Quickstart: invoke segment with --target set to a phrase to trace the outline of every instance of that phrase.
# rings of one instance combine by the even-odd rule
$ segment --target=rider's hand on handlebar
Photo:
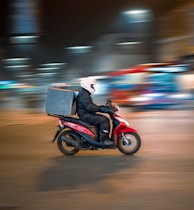
[[[112,101],[110,100],[108,100],[105,105],[106,106],[112,106]]]
[[[114,110],[116,110],[114,106],[100,106],[100,112],[112,114],[116,111]]]

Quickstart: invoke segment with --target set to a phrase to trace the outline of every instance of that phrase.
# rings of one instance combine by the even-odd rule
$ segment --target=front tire
[[[118,146],[119,151],[127,155],[131,155],[137,152],[139,149],[141,145],[141,141],[140,137],[137,133],[133,133],[128,132],[124,133],[119,137],[117,144],[117,148]]]
[[[57,144],[59,149],[63,154],[68,155],[72,155],[76,154],[79,150],[79,148],[75,145],[74,147],[71,143],[71,145],[67,143],[67,141],[71,141],[76,143],[77,144],[78,144],[80,139],[78,135],[71,130],[66,130],[62,132],[59,136],[57,140]]]

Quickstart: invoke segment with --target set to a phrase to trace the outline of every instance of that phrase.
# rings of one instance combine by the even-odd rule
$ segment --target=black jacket
[[[100,111],[100,106],[97,105],[93,103],[93,102],[90,92],[83,88],[81,88],[77,97],[76,102],[76,110],[78,114],[79,117],[82,118],[86,118],[86,115],[89,114],[95,114],[95,113]]]

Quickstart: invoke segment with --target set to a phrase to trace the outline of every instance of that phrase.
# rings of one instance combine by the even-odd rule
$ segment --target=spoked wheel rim
[[[68,151],[74,151],[76,148],[73,146],[72,146],[65,142],[65,138],[63,134],[61,137],[61,143],[63,148]],[[74,139],[75,141],[75,138],[71,135],[70,135],[67,137]]]
[[[58,142],[57,140],[59,150],[63,153],[67,155],[72,155],[78,152],[79,150],[79,148],[68,143],[65,141],[67,140],[79,142],[79,136],[76,135],[76,134],[69,130],[65,130],[67,131],[63,131],[58,138]]]
[[[136,133],[125,133],[121,135],[118,141],[118,149],[123,153],[129,155],[134,153],[138,151],[141,145],[141,141],[139,135]]]

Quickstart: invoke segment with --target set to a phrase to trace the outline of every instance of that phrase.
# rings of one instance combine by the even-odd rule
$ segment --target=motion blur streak
[[[193,153],[194,143],[193,121],[194,117],[194,5],[193,0],[176,1],[154,0],[124,1],[100,0],[96,1],[86,0],[82,1],[52,0],[0,0],[0,158],[0,209],[35,210],[83,210],[87,209],[97,210],[101,209],[114,210],[170,210],[193,210],[194,202],[194,157]],[[45,114],[45,103],[48,87],[77,90],[79,86],[79,79],[86,76],[93,76],[97,78],[96,94],[93,95],[95,103],[102,105],[110,98],[115,105],[119,105],[120,111],[138,131],[142,139],[142,148],[136,155],[128,157],[115,150],[82,151],[74,157],[67,157],[59,154],[58,149],[51,143],[58,122]]]

